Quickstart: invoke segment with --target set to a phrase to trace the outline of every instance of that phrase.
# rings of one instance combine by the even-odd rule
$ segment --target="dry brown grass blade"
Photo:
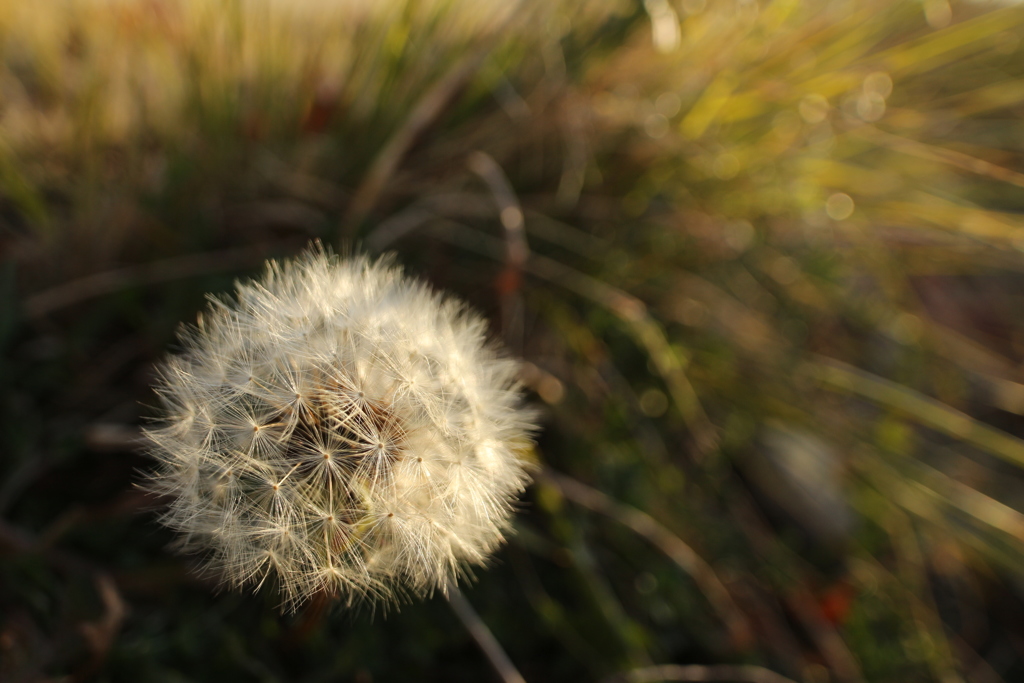
[[[1004,679],[994,670],[990,664],[956,633],[946,632],[945,634],[951,646],[955,647],[961,656],[970,660],[973,666],[966,680],[979,683],[1005,683]],[[891,569],[869,553],[863,552],[858,555],[858,562],[852,565],[854,574],[859,575],[859,580],[866,585],[901,585],[902,581]],[[907,609],[913,612],[926,611],[934,609],[934,601],[911,591],[902,591],[897,598],[906,601]],[[888,509],[889,503],[882,492],[875,491],[872,496],[874,503]]]
[[[434,124],[459,92],[466,87],[492,49],[492,44],[487,44],[458,61],[441,80],[419,99],[407,118],[376,156],[361,183],[355,191],[343,219],[339,233],[344,240],[352,239],[363,222],[376,205],[382,192],[395,173],[410,148],[430,126]]]
[[[978,421],[966,414],[900,384],[877,376],[837,360],[818,356],[817,360],[810,363],[808,368],[813,377],[825,385],[863,397],[877,404],[907,414],[924,426],[957,439],[970,443],[1019,467],[1024,467],[1024,441]]]
[[[902,459],[898,468],[871,454],[851,461],[853,469],[888,495],[887,500],[899,501],[902,507],[929,521],[940,524],[943,510],[955,509],[975,522],[1007,535],[1019,543],[1024,543],[1024,514],[976,489],[916,460]]]
[[[129,609],[115,583],[108,573],[100,572],[95,575],[94,584],[103,606],[103,614],[96,620],[80,624],[80,629],[90,648],[92,654],[84,667],[77,672],[76,680],[86,680],[100,670],[114,644]]]
[[[506,231],[508,250],[507,261],[509,266],[520,272],[530,254],[526,239],[524,217],[522,209],[509,180],[500,166],[490,155],[480,151],[476,151],[470,155],[467,161],[468,168],[481,177],[487,184],[498,207],[500,220]]]
[[[987,39],[1019,23],[1020,11],[1019,7],[1005,7],[984,13],[969,19],[954,23],[942,29],[927,34],[920,38],[896,46],[872,56],[872,61],[888,64],[893,71],[904,78],[942,66],[957,58],[961,58],[986,49],[989,45]]]
[[[482,178],[490,190],[498,209],[500,221],[505,230],[506,252],[505,266],[497,281],[502,307],[502,328],[510,348],[517,352],[522,351],[523,322],[523,307],[521,293],[522,273],[530,253],[526,237],[524,213],[513,188],[501,166],[489,155],[480,151],[474,151],[467,159],[468,168]]]
[[[565,288],[609,310],[624,323],[636,342],[647,352],[658,372],[664,380],[675,403],[691,432],[697,448],[696,457],[703,460],[718,449],[718,435],[685,372],[686,363],[668,341],[662,329],[650,315],[646,305],[639,299],[602,281],[575,270],[553,259],[531,253],[525,269],[529,274]],[[476,252],[494,260],[503,261],[505,257],[505,246],[503,241],[453,222],[447,222],[442,226],[432,226],[431,235],[461,248]]]
[[[606,683],[655,683],[659,681],[671,681],[694,682],[698,681],[730,683],[795,683],[793,680],[764,667],[752,665],[663,665],[626,672],[607,679]]]
[[[947,683],[963,683],[963,679],[956,670],[956,664],[938,612],[938,605],[928,583],[926,560],[911,521],[903,511],[893,506],[893,510],[885,522],[890,536],[893,540],[894,555],[896,560],[896,573],[906,587],[911,588],[908,594],[923,596],[921,601],[910,601],[910,611],[923,649],[931,652],[928,662],[936,679]]]
[[[860,136],[899,151],[930,161],[944,163],[969,172],[1018,186],[1024,188],[1024,174],[955,150],[934,146],[909,138],[884,131],[874,126],[864,125],[850,129],[851,134]]]
[[[711,566],[686,543],[666,527],[645,512],[614,500],[602,492],[572,478],[545,468],[538,477],[543,481],[553,485],[568,499],[592,511],[606,516],[620,523],[646,539],[671,559],[692,578],[728,629],[733,647],[741,651],[753,642],[753,631],[747,617],[735,602],[728,590],[718,577]]]
[[[257,265],[265,260],[271,249],[270,244],[258,244],[245,247],[183,256],[101,272],[81,278],[35,293],[24,300],[23,307],[27,317],[37,319],[56,311],[94,298],[130,287],[171,281],[213,272],[219,272]]]

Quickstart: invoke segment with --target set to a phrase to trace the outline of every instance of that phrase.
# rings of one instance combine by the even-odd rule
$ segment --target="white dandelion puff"
[[[322,590],[350,601],[362,597],[391,599],[398,593],[426,594],[449,585],[467,566],[482,564],[504,538],[516,498],[529,480],[522,454],[533,430],[532,413],[520,406],[516,364],[485,342],[485,322],[460,303],[404,276],[398,268],[360,256],[345,260],[314,249],[293,262],[270,262],[262,278],[237,284],[235,298],[214,299],[195,325],[180,334],[185,350],[164,362],[157,389],[162,405],[161,425],[148,432],[151,454],[160,462],[148,488],[172,499],[161,521],[180,532],[184,549],[206,551],[208,565],[234,586],[278,583],[286,605],[293,607]]]

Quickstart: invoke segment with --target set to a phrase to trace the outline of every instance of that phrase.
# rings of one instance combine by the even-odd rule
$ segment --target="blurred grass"
[[[412,272],[469,300],[494,322],[494,332],[527,361],[522,378],[546,414],[536,453],[546,472],[526,496],[514,538],[466,593],[528,680],[602,680],[634,669],[636,679],[671,673],[653,665],[735,664],[749,677],[771,670],[797,681],[1015,681],[1024,676],[1024,419],[1024,7],[940,0],[498,3],[452,0],[325,3],[69,0],[58,5],[0,2],[0,375],[2,382],[0,489],[0,676],[5,680],[479,680],[491,674],[440,598],[383,617],[313,605],[295,616],[278,616],[275,596],[226,594],[164,549],[169,539],[132,485],[142,467],[135,428],[148,413],[152,364],[211,291],[224,291],[268,256],[292,254],[315,237],[345,249],[394,250]]]

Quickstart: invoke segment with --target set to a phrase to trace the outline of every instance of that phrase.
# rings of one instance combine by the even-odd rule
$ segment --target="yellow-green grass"
[[[1024,279],[1024,10],[1018,6],[962,2],[685,2],[492,5],[456,2],[323,5],[271,3],[67,3],[67,16],[12,2],[0,14],[5,58],[0,111],[3,199],[21,317],[7,334],[13,392],[82,427],[60,440],[26,436],[22,398],[7,405],[11,482],[41,449],[67,453],[66,473],[98,456],[80,436],[93,423],[134,421],[147,394],[140,373],[209,288],[222,288],[267,253],[297,249],[311,237],[368,250],[394,249],[411,270],[471,299],[529,364],[523,378],[548,416],[535,456],[548,471],[528,497],[517,538],[472,595],[515,661],[541,681],[548,652],[566,674],[596,678],[657,663],[715,661],[764,665],[797,680],[1011,680],[1023,670],[1020,656],[1005,665],[995,643],[1020,635],[999,617],[998,591],[1017,603],[1024,556],[1024,372]],[[145,606],[171,585],[152,576],[162,554],[151,542],[138,559],[89,542],[90,522],[67,522],[42,480],[19,474],[8,520],[58,542],[71,526],[70,547],[115,570],[136,609],[159,621],[170,609]],[[349,676],[360,666],[386,678],[387,663],[365,645],[334,668],[307,632],[305,670]],[[385,625],[358,627],[364,643],[397,636],[396,620],[431,621],[430,607],[410,607]],[[276,652],[278,636],[237,625],[227,630]],[[453,642],[431,636],[424,658],[433,662]],[[282,662],[244,648],[245,659],[281,672]],[[69,589],[54,579],[43,593],[66,598]],[[126,641],[140,642],[145,629],[129,621]],[[352,631],[327,621],[317,628],[350,638]],[[200,585],[181,612],[205,603]],[[54,386],[78,399],[54,399]]]

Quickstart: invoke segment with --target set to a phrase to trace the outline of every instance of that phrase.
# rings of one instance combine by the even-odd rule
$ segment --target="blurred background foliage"
[[[524,365],[529,400],[544,409],[537,481],[524,498],[513,538],[465,592],[527,680],[1016,681],[1024,679],[1024,8],[1012,3],[921,0],[590,0],[579,2],[235,0],[2,0],[0,12],[0,678],[6,681],[397,680],[487,681],[495,675],[441,596],[384,614],[312,602],[295,614],[279,614],[276,596],[226,593],[165,548],[171,539],[134,483],[147,467],[138,432],[150,412],[153,365],[210,292],[224,292],[270,257],[295,254],[316,238],[343,251],[394,252],[410,272],[473,302]]]

